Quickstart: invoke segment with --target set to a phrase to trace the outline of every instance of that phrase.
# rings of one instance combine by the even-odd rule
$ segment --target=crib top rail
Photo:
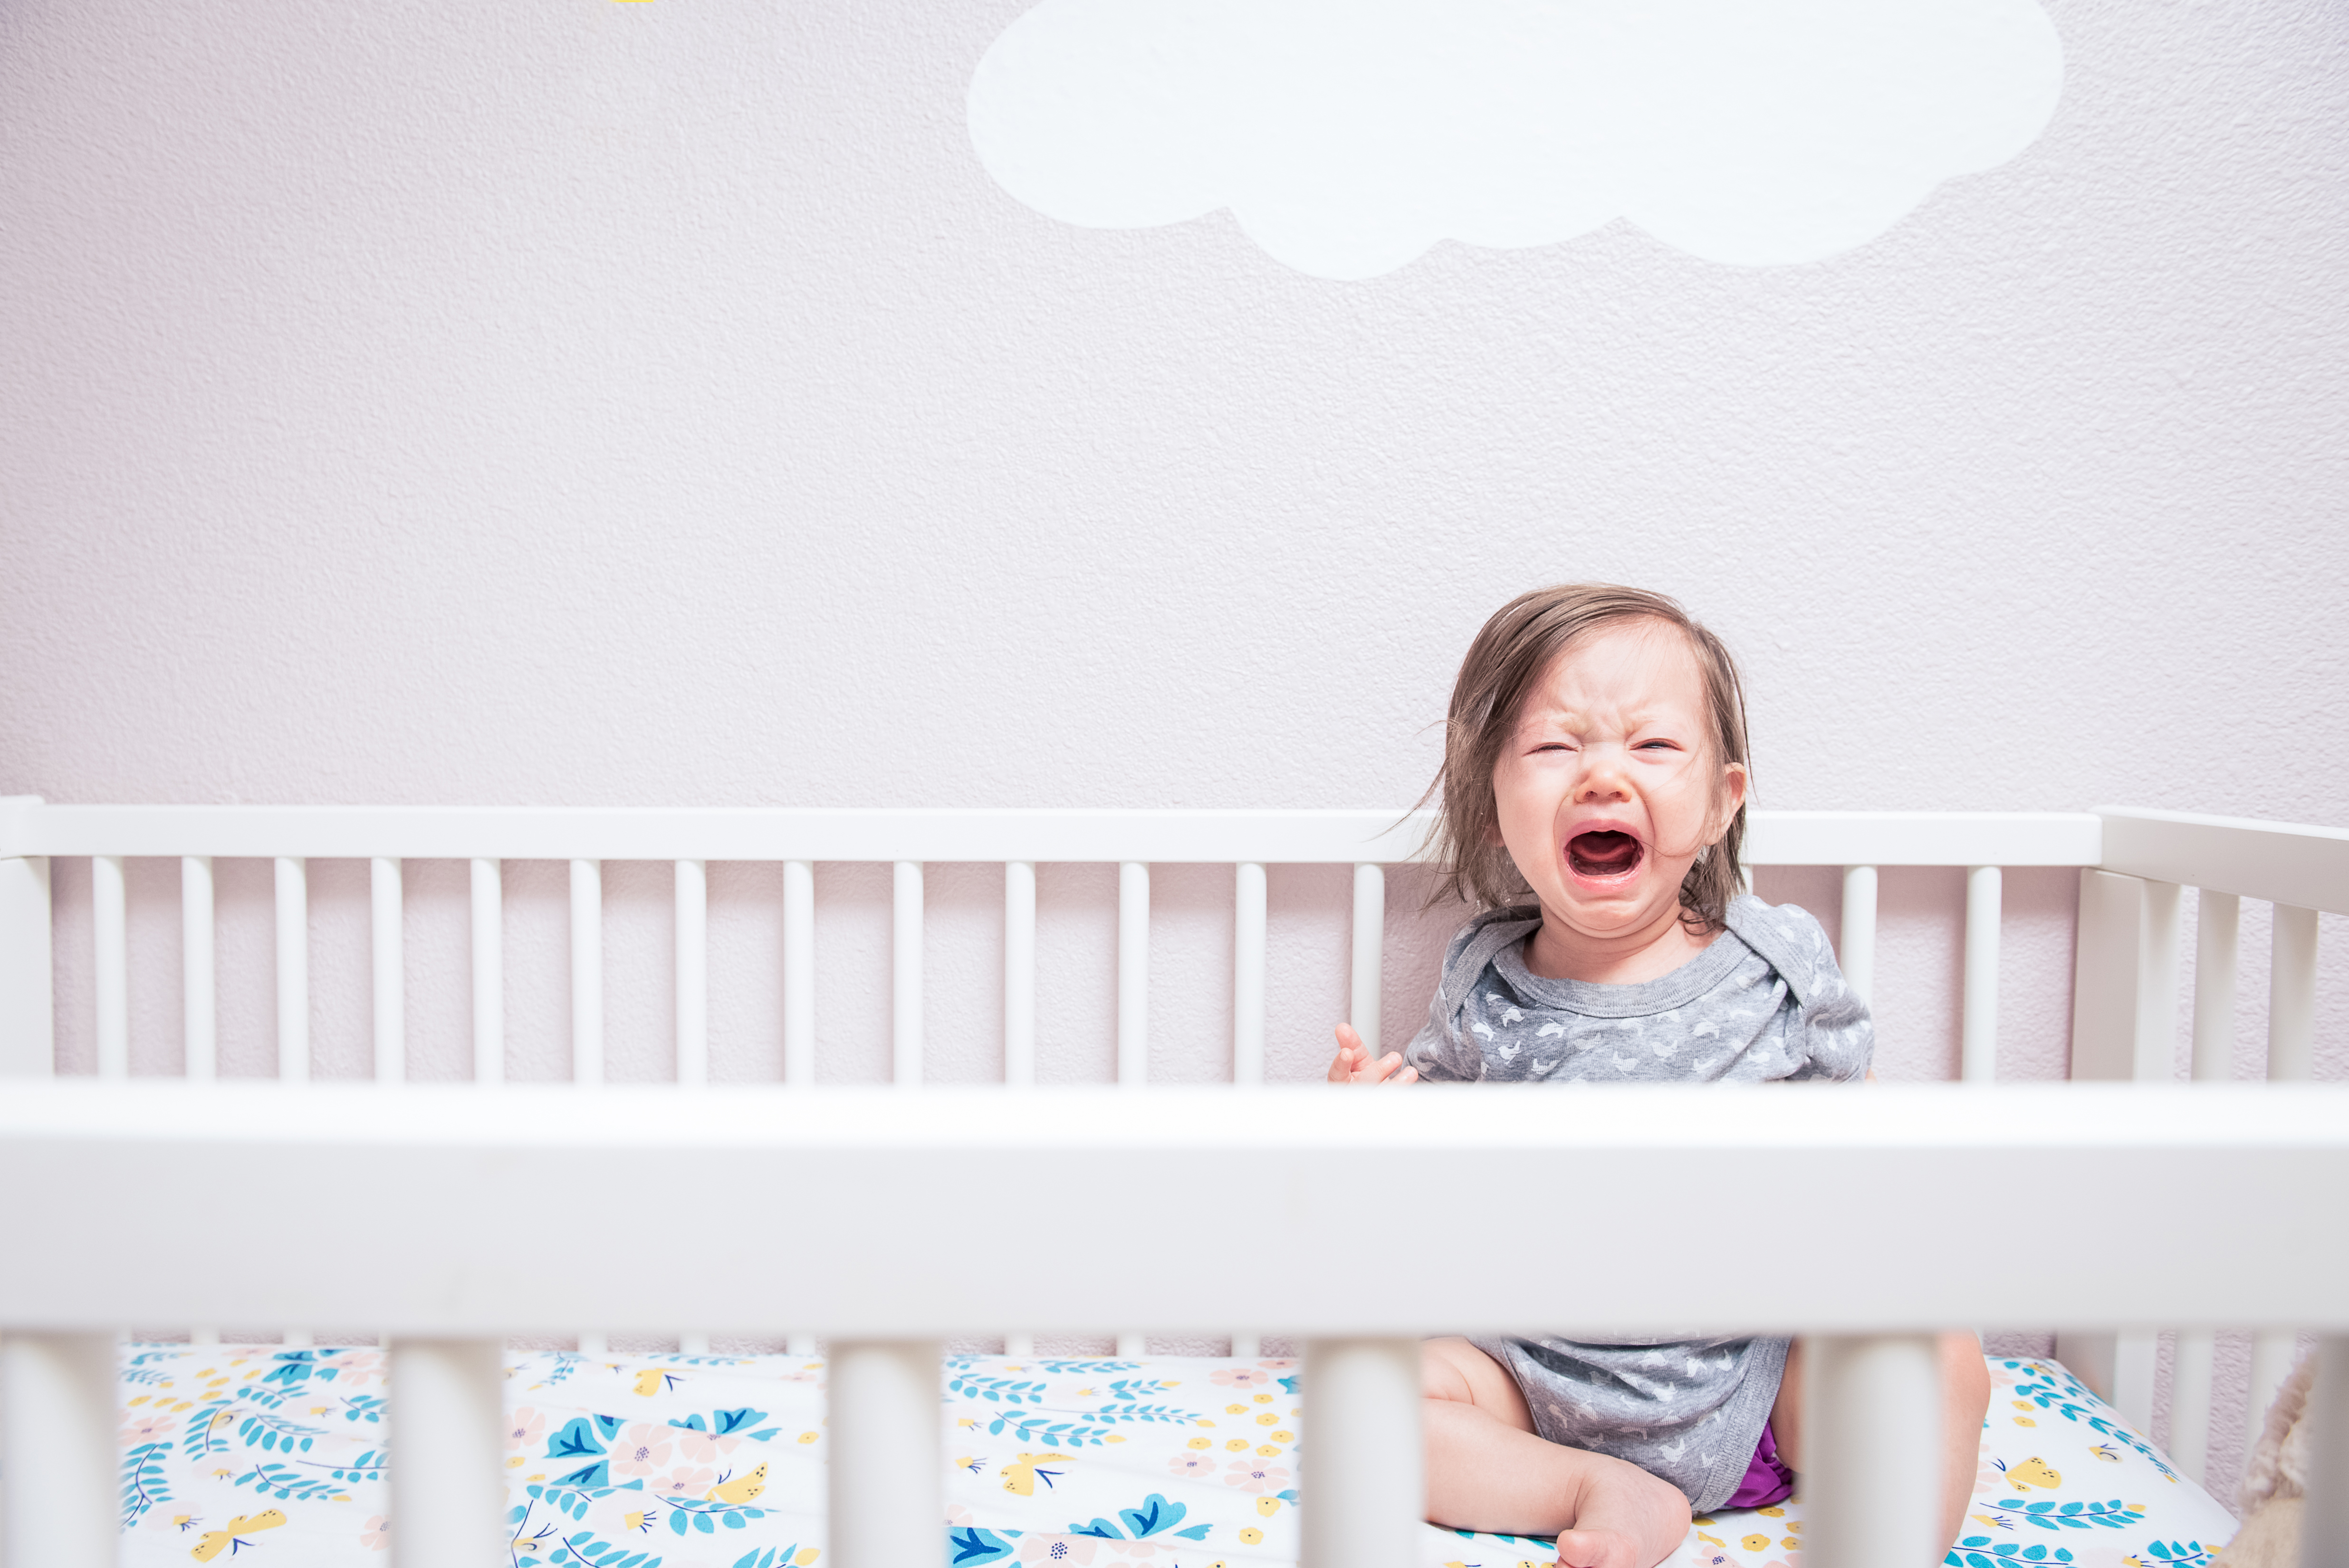
[[[1436,813],[1380,810],[1227,810],[65,805],[0,797],[0,857],[57,855],[605,860],[1403,863],[1422,858]],[[2090,866],[2101,858],[2101,819],[2089,812],[1754,811],[1744,857],[1750,864]]]
[[[0,1271],[0,1322],[83,1329],[131,1322],[305,1323],[409,1335],[563,1332],[581,1315],[580,1271],[595,1278],[594,1315],[613,1331],[811,1329],[874,1338],[1033,1329],[1222,1333],[1237,1325],[1330,1335],[1557,1328],[1685,1337],[1692,1323],[1816,1332],[1906,1331],[1964,1323],[2349,1326],[2349,1250],[2317,1243],[2349,1190],[2349,1086],[1880,1086],[1863,1090],[1662,1086],[1508,1093],[1338,1094],[1326,1088],[674,1090],[58,1083],[25,1083],[0,1099],[0,1189],[26,1198],[0,1209],[0,1256],[75,1260],[74,1267]],[[1690,1274],[1689,1237],[1734,1224],[1722,1192],[1773,1193],[1747,1265]],[[2025,1259],[1996,1262],[2002,1231],[2049,1217]],[[2191,1267],[2169,1264],[2178,1235],[2196,1237]]]
[[[2098,810],[2103,822],[2103,867],[2115,872],[2335,913],[2349,913],[2349,829],[2313,827],[2254,820],[2107,806]]]

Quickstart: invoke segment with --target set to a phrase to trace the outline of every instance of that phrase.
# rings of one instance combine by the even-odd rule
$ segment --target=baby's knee
[[[1489,1357],[1463,1337],[1446,1337],[1423,1342],[1423,1390],[1425,1398],[1464,1403],[1475,1403],[1475,1393],[1465,1357],[1472,1357],[1489,1361]]]

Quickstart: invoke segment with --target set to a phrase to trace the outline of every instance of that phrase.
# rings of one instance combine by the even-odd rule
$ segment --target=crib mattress
[[[940,1561],[953,1568],[1052,1563],[1080,1568],[1230,1568],[1293,1563],[1299,1555],[1297,1451],[1306,1429],[1296,1364],[1284,1359],[956,1357],[945,1365],[950,1459]],[[508,1362],[508,1523],[515,1568],[810,1568],[823,1553],[823,1364],[792,1357],[530,1354]],[[385,1361],[376,1349],[136,1346],[124,1357],[123,1563],[133,1568],[234,1557],[260,1568],[356,1568],[388,1562]],[[1996,1359],[1976,1500],[1951,1568],[2202,1566],[2234,1531],[2232,1517],[2056,1363]],[[1800,1568],[1802,1508],[1798,1499],[1783,1507],[1702,1517],[1671,1563],[1674,1568]],[[1420,1558],[1428,1568],[1517,1568],[1556,1562],[1546,1542],[1425,1528]]]

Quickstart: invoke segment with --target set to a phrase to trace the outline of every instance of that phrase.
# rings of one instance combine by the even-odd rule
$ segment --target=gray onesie
[[[1428,1081],[1550,1082],[1858,1080],[1868,1069],[1874,1042],[1868,1011],[1844,981],[1822,928],[1806,912],[1741,895],[1728,906],[1726,931],[1686,965],[1659,979],[1625,985],[1540,977],[1526,968],[1523,947],[1540,922],[1532,906],[1483,912],[1452,939],[1429,1020],[1406,1049],[1406,1060]],[[1681,1488],[1699,1513],[1723,1505],[1743,1481],[1776,1397],[1789,1341],[1733,1336],[1691,1341],[1578,1341],[1554,1337],[1475,1340],[1514,1376],[1544,1439],[1622,1459]]]

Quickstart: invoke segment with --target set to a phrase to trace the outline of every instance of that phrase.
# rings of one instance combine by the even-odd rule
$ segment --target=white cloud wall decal
[[[1680,250],[1713,262],[1755,265],[1812,262],[1872,240],[1918,206],[1942,180],[2002,164],[2030,144],[2051,117],[2062,86],[2062,48],[2035,0],[1044,0],[999,36],[978,65],[968,97],[969,130],[981,162],[1005,191],[1032,208],[1073,225],[1126,228],[1177,223],[1228,206],[1246,232],[1275,259],[1316,276],[1358,280],[1401,267],[1445,237],[1489,248],[1551,244],[1624,218]]]

